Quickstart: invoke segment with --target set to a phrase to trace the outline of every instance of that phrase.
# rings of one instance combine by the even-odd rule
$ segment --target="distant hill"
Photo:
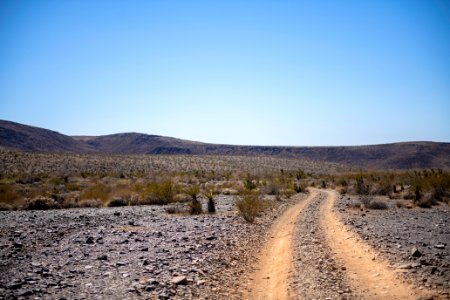
[[[378,169],[402,169],[433,168],[450,169],[450,143],[424,142],[407,142],[377,145],[363,146],[304,147],[258,146],[248,146],[209,144],[155,135],[150,135],[138,133],[124,133],[101,136],[68,136],[49,130],[7,121],[0,120],[0,147],[18,151],[51,152],[118,154],[164,154],[229,155],[272,156],[332,162],[349,165],[356,167]]]

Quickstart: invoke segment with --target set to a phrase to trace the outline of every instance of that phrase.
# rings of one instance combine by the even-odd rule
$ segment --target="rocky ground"
[[[336,208],[341,215],[344,223],[349,226],[388,260],[393,268],[408,281],[413,284],[442,291],[442,296],[449,297],[450,283],[450,207],[444,204],[430,209],[424,208],[414,208],[396,207],[395,200],[390,200],[386,198],[378,198],[379,201],[383,201],[389,205],[387,210],[360,209],[355,207],[359,201],[358,197],[340,196]]]
[[[325,199],[326,195],[321,193],[306,207],[303,210],[298,221],[293,243],[294,247],[294,271],[290,278],[290,293],[294,299],[351,299],[355,298],[349,285],[345,278],[345,270],[334,258],[331,250],[326,241],[323,229],[320,225],[320,207]]]
[[[192,299],[240,299],[245,281],[240,280],[243,274],[253,263],[255,249],[261,246],[263,235],[274,219],[290,201],[274,201],[277,205],[254,225],[246,223],[236,214],[233,196],[221,196],[216,200],[218,213],[212,215],[204,214],[196,216],[166,214],[164,207],[150,206],[92,209],[72,209],[68,210],[0,212],[0,299]]]

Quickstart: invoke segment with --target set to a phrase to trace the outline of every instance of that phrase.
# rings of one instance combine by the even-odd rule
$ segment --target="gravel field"
[[[164,207],[150,206],[92,209],[81,209],[38,211],[20,211],[0,212],[0,299],[170,299],[240,299],[247,284],[244,273],[250,268],[255,257],[255,252],[262,244],[264,234],[274,218],[288,205],[289,201],[275,201],[275,208],[258,220],[258,225],[247,224],[235,213],[234,196],[219,196],[216,201],[218,213],[212,215],[204,214],[196,216],[184,215],[169,215],[164,211]]]
[[[290,293],[294,299],[351,299],[355,298],[349,285],[346,281],[345,274],[342,268],[334,258],[331,250],[327,242],[322,228],[320,224],[320,208],[326,196],[320,192],[312,203],[304,208],[297,223],[297,227],[294,236],[294,266],[295,270],[290,279]]]
[[[424,208],[396,208],[395,200],[379,197],[378,200],[386,202],[390,208],[386,210],[364,210],[353,208],[353,204],[358,202],[358,197],[340,196],[336,208],[342,216],[342,221],[358,234],[387,259],[392,267],[410,283],[427,288],[434,288],[442,291],[442,296],[449,297],[450,283],[450,206],[443,204],[430,209]]]

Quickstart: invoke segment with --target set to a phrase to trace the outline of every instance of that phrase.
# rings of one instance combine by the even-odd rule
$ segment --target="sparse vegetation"
[[[267,205],[260,197],[257,193],[245,193],[236,203],[236,205],[240,214],[246,222],[253,223],[255,219],[267,206]]]

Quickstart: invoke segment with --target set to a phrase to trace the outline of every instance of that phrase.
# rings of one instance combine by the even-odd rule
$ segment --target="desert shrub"
[[[102,202],[100,200],[96,199],[84,199],[86,200],[82,200],[77,203],[77,207],[82,208],[99,208],[102,206]]]
[[[66,189],[70,191],[77,191],[81,190],[81,186],[79,184],[71,182],[70,182],[66,184]]]
[[[288,198],[292,197],[295,193],[296,192],[292,189],[286,188],[287,189],[283,189],[281,194],[285,197]]]
[[[367,195],[369,190],[367,185],[364,182],[364,181],[363,177],[360,176],[356,178],[355,189],[356,193],[359,195]]]
[[[0,202],[0,211],[9,211],[14,209],[15,208],[11,205],[3,202]]]
[[[265,203],[261,200],[257,194],[253,193],[247,193],[243,195],[241,199],[236,202],[236,205],[240,214],[247,222],[252,223],[254,222],[254,220],[258,215],[265,207]]]
[[[256,183],[255,183],[251,180],[247,179],[242,183],[244,183],[244,187],[248,190],[252,190],[256,189]]]
[[[147,187],[144,192],[143,199],[143,204],[160,205],[164,205],[173,202],[174,194],[174,189],[171,181],[165,181],[161,183],[150,183]]]
[[[208,213],[215,213],[216,211],[214,199],[214,196],[212,190],[207,194],[208,201],[207,205]]]
[[[66,183],[67,183],[67,182],[63,176],[63,178],[61,177],[54,177],[49,180],[49,183],[53,185],[62,185]]]
[[[178,212],[176,207],[174,206],[170,206],[166,207],[165,211],[169,214],[174,214]]]
[[[10,205],[20,200],[21,200],[21,198],[13,188],[12,186],[5,184],[0,184],[0,202],[2,202]]]
[[[359,201],[361,205],[365,208],[369,208],[368,207],[372,201],[372,198],[368,196],[364,196],[360,197]]]
[[[56,209],[61,208],[60,204],[53,199],[46,197],[44,197],[40,196],[42,197],[38,197],[31,199],[27,199],[24,205],[23,209],[28,210],[41,210]]]
[[[279,185],[272,181],[270,182],[268,182],[264,187],[263,191],[265,194],[272,195],[279,195],[279,189],[280,191]]]
[[[376,200],[371,200],[367,206],[368,209],[383,210],[384,210],[388,209],[388,205],[384,202]]]
[[[202,204],[200,202],[197,198],[197,196],[199,192],[199,187],[196,185],[192,185],[194,186],[190,186],[186,191],[187,194],[191,196],[192,199],[190,203],[189,202],[190,212],[192,214],[201,214],[203,210],[202,208]]]
[[[83,191],[82,191],[80,195],[80,199],[99,199],[103,202],[106,202],[108,198],[109,194],[109,189],[103,184],[96,184],[90,187],[89,187]]]
[[[114,197],[116,198],[111,199],[108,204],[108,207],[119,207],[126,206],[128,205],[128,201],[125,199],[118,197]]]

